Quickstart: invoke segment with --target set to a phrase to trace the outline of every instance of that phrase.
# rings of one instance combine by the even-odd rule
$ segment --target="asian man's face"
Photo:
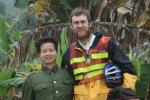
[[[42,63],[46,65],[51,64],[56,62],[57,52],[53,43],[49,42],[45,43],[43,43],[40,48],[40,56]]]

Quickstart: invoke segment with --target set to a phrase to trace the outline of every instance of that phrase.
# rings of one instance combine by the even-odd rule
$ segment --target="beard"
[[[78,39],[81,41],[85,40],[89,38],[91,34],[91,30],[87,30],[89,31],[83,31],[83,34],[82,32],[76,33],[77,40]]]

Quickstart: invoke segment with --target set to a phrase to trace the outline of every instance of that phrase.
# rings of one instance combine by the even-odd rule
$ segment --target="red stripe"
[[[87,83],[94,81],[99,80],[103,78],[104,78],[103,74],[101,74],[96,76],[95,76],[91,78],[86,78],[80,81],[79,84],[79,85]]]

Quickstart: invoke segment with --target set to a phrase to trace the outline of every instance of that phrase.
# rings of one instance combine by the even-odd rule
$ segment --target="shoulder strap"
[[[98,43],[96,47],[96,49],[101,50],[99,51],[107,50],[108,42],[108,41],[112,38],[107,36],[102,36]]]

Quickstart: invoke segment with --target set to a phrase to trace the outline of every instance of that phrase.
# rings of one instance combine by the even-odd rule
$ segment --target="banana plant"
[[[1,54],[0,59],[0,64],[4,63],[6,59],[7,51],[9,50],[9,46],[11,43],[11,41],[9,37],[10,37],[9,31],[8,33],[9,26],[5,21],[1,20],[0,21],[0,38],[1,36],[0,41],[0,56]]]
[[[20,92],[21,94],[21,87],[28,76],[36,71],[41,69],[41,64],[39,60],[37,58],[36,60],[28,62],[23,63],[18,67],[14,67],[10,69],[6,67],[2,67],[0,70],[0,98],[1,96],[6,97],[9,93],[7,92],[10,92],[11,89],[13,89],[13,93],[10,93],[10,95],[13,97],[11,98],[16,97],[20,98],[21,97]],[[20,90],[18,91],[15,90]]]
[[[150,76],[149,78],[150,74],[149,72],[150,68],[150,43],[148,42],[146,42],[146,43],[140,46],[134,48],[134,49],[130,47],[130,50],[129,57],[135,67],[137,71],[138,79],[136,85],[136,95],[142,99],[145,99],[147,95],[147,99],[148,98],[147,94],[148,95],[150,96],[149,92],[147,91],[150,91],[149,84],[150,86]]]
[[[0,70],[0,96],[6,95],[8,88],[8,84],[7,84],[3,81],[9,80],[11,78],[13,71],[12,69],[8,69],[4,67],[1,67]]]
[[[64,27],[62,30],[60,38],[60,41],[58,45],[58,49],[57,62],[60,67],[61,63],[63,55],[67,49],[69,45],[68,46],[67,32],[67,28]]]
[[[141,91],[137,91],[137,95],[138,95],[144,98],[146,96],[147,96],[147,100],[150,96],[150,76],[149,78],[150,74],[149,72],[150,68],[150,43],[148,42],[146,42],[143,46],[144,52],[143,52],[137,57],[141,62],[141,76],[140,80],[142,83],[139,82],[139,84],[137,84],[137,87],[144,87],[142,89],[144,89],[146,91],[144,95],[144,91],[143,94]],[[137,89],[140,90],[141,90],[141,89]]]

